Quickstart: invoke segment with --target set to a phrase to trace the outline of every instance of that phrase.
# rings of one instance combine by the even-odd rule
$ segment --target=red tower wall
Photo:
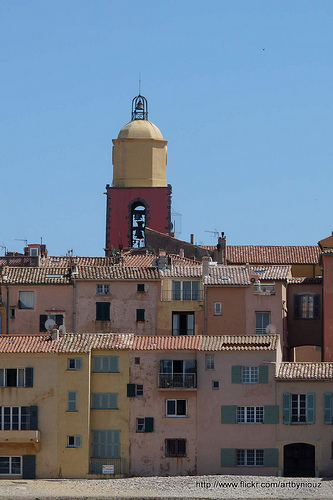
[[[142,200],[146,207],[146,226],[162,233],[168,234],[172,231],[171,218],[171,194],[172,190],[171,185],[164,187],[154,187],[150,188],[142,187],[129,187],[123,188],[111,187],[106,185],[107,195],[106,232],[106,256],[109,256],[112,249],[121,247],[128,248],[131,246],[131,207],[133,202]]]

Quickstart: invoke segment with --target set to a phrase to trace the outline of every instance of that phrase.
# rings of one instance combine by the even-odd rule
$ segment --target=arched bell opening
[[[131,247],[136,248],[140,248],[145,246],[145,234],[144,230],[146,225],[146,208],[143,203],[140,201],[133,204],[131,208]]]

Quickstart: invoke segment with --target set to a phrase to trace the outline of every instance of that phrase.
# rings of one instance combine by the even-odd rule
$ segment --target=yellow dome
[[[118,139],[148,139],[163,140],[163,136],[158,127],[151,122],[150,121],[138,119],[139,120],[134,120],[126,124],[120,131],[118,135]]]

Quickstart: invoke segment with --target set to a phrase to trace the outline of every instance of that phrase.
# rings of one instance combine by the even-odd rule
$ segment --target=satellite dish
[[[275,334],[276,332],[276,326],[273,324],[269,324],[267,325],[265,330],[267,334]]]
[[[60,325],[59,328],[59,332],[63,334],[67,333],[66,332],[66,330],[65,325]]]
[[[53,328],[55,324],[55,321],[52,319],[48,319],[45,323],[45,327],[47,331],[51,331]]]

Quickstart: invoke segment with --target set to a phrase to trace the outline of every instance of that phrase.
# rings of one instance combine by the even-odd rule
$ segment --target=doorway
[[[304,443],[292,443],[284,446],[284,477],[315,477],[315,446],[310,444]]]

